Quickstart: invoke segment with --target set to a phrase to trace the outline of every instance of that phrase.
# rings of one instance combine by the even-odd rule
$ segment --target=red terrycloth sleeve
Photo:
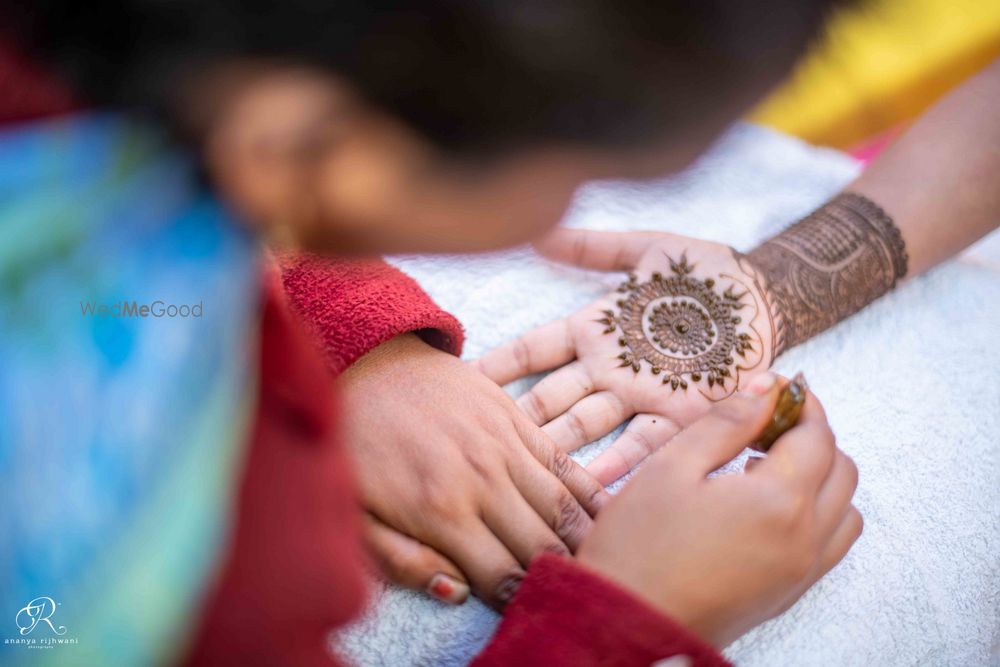
[[[497,667],[503,665],[526,667],[558,666],[645,667],[668,657],[685,656],[690,667],[731,667],[730,663],[713,648],[689,630],[604,578],[567,558],[544,553],[533,562],[525,579],[505,613],[504,618],[491,642],[471,664],[475,667]]]
[[[339,373],[376,346],[402,333],[414,332],[431,345],[456,355],[460,354],[464,338],[462,327],[456,319],[438,307],[412,278],[381,260],[367,260],[328,258],[305,253],[294,255],[283,254],[279,257],[284,287],[292,307],[313,331],[323,347],[328,365],[334,373]]]

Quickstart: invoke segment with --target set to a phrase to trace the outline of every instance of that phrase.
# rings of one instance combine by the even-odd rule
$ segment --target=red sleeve
[[[575,667],[647,667],[656,661],[675,656],[686,656],[691,667],[731,667],[730,663],[713,648],[692,632],[617,586],[569,559],[551,554],[543,554],[534,561],[519,590],[505,612],[503,621],[491,642],[471,664],[475,667],[489,667],[508,665],[523,667],[571,665]]]
[[[341,663],[329,655],[328,640],[330,629],[348,622],[361,611],[366,593],[364,573],[369,567],[361,536],[361,514],[350,463],[338,435],[334,388],[320,356],[288,309],[275,274],[264,276],[265,297],[261,313],[257,404],[247,449],[239,471],[240,481],[227,531],[226,547],[215,579],[205,592],[190,644],[180,664],[186,667],[336,667]]]
[[[78,108],[69,87],[43,67],[26,57],[12,44],[0,38],[0,125],[30,120],[73,111]]]
[[[464,337],[462,327],[456,319],[439,308],[413,279],[381,260],[352,260],[319,257],[311,254],[283,255],[280,259],[284,287],[291,305],[315,333],[325,351],[328,366],[337,374],[376,346],[402,333],[415,332],[429,344],[456,355],[460,354]]]

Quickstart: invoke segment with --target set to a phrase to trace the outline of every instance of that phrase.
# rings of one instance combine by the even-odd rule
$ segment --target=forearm
[[[1000,100],[1000,61],[996,62],[927,112],[909,131],[839,195],[812,214],[750,252],[744,259],[763,282],[777,333],[773,353],[778,354],[836,324],[895,287],[899,280],[921,273],[960,251],[1000,224],[1000,124],[995,107]]]
[[[942,100],[919,119],[896,143],[877,158],[859,178],[847,188],[876,202],[891,215],[902,233],[910,259],[909,275],[918,275],[955,254],[1000,225],[1000,60],[998,60]]]

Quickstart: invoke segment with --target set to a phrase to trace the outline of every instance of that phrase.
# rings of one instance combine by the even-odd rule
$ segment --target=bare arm
[[[907,276],[918,275],[970,245],[1000,224],[1000,61],[997,61],[934,106],[840,195],[803,220],[751,251],[746,260],[762,275],[778,331],[773,350],[775,355],[819,333],[878,298]]]
[[[1000,225],[1000,61],[999,59],[943,99],[920,118],[899,141],[883,153],[848,189],[861,194],[878,203],[892,216],[902,233],[910,258],[910,275],[917,275],[950,257]]]

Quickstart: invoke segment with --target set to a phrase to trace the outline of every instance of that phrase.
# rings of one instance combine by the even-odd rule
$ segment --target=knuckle
[[[556,503],[552,525],[555,532],[564,542],[571,543],[578,542],[586,532],[590,524],[590,519],[578,502],[569,492],[561,491]],[[560,544],[565,552],[565,547]]]
[[[843,458],[845,468],[852,491],[857,488],[859,480],[859,471],[856,464],[851,457],[842,453],[840,454]]]
[[[502,610],[510,601],[520,586],[525,574],[523,570],[519,568],[514,568],[500,574],[492,585],[488,597],[493,605],[495,607]]]
[[[528,416],[532,418],[536,423],[544,421],[548,413],[543,400],[533,388],[523,395],[518,402],[520,406]]]
[[[816,555],[812,549],[802,549],[788,560],[786,573],[790,579],[797,582],[806,578],[814,568],[816,561]]]
[[[608,423],[613,423],[620,422],[618,415],[626,413],[625,405],[616,393],[608,392],[602,392],[601,417]]]
[[[586,492],[586,497],[584,501],[586,509],[588,508],[589,515],[594,516],[605,506],[611,497],[605,489],[595,482],[592,488]]]
[[[553,466],[553,458],[558,451],[552,441],[533,425],[528,429],[522,429],[520,424],[515,427],[520,437],[520,446],[515,446],[514,449],[533,458],[546,468],[552,470]]]
[[[407,573],[411,568],[411,560],[409,556],[397,550],[382,550],[379,556],[378,561],[381,568],[386,577],[398,583],[407,578]]]
[[[864,528],[864,520],[863,516],[857,508],[852,505],[850,510],[848,519],[850,522],[850,532],[852,539],[852,543],[858,539],[862,535]]]
[[[587,432],[584,424],[579,415],[575,411],[571,410],[565,413],[565,418],[567,427],[574,437],[577,442],[587,442],[588,440]]]
[[[798,531],[802,524],[807,512],[807,501],[802,493],[788,489],[774,492],[771,497],[772,501],[768,509],[768,518],[772,526],[785,533]]]
[[[555,476],[560,480],[565,481],[573,475],[576,465],[569,456],[562,452],[557,450],[553,450],[550,462],[548,467]]]
[[[801,443],[807,443],[812,446],[819,448],[825,454],[829,454],[836,450],[836,443],[834,433],[827,427],[814,424],[808,424],[806,425],[793,427],[788,436],[795,439]]]
[[[433,522],[453,523],[457,521],[461,505],[453,491],[445,486],[421,480],[419,490],[417,494],[417,502],[425,515],[433,518]]]
[[[587,235],[581,233],[575,235],[572,242],[571,255],[577,263],[581,263],[587,252],[587,242],[588,238]]]
[[[526,342],[523,338],[516,338],[512,344],[512,353],[518,367],[523,370],[530,368],[530,358],[531,354],[530,349]]]
[[[467,466],[474,474],[481,484],[488,487],[493,486],[497,479],[494,473],[495,466],[489,455],[485,452],[493,450],[478,448],[472,449],[464,449],[462,455]]]
[[[796,430],[808,435],[811,438],[818,441],[822,444],[830,445],[836,443],[836,438],[831,426],[825,418],[819,419],[814,419],[808,420],[802,420]]]
[[[640,430],[635,429],[627,430],[622,434],[626,436],[639,447],[641,452],[646,456],[652,454],[655,449],[653,444],[645,433]]]
[[[560,556],[564,556],[564,557],[572,555],[570,549],[562,542],[554,541],[556,542],[546,542],[538,551],[538,553],[551,553]]]
[[[814,393],[810,391],[807,397],[807,401],[811,402],[815,407],[815,420],[824,423],[828,423],[828,417],[822,401]]]
[[[712,415],[717,419],[724,422],[740,425],[752,420],[758,415],[753,402],[748,399],[741,396],[735,395],[728,399],[717,404],[712,411]]]
[[[837,440],[836,436],[830,425],[826,422],[821,423],[823,424],[817,426],[816,435],[817,439],[821,441],[825,445],[831,448],[836,448]]]

